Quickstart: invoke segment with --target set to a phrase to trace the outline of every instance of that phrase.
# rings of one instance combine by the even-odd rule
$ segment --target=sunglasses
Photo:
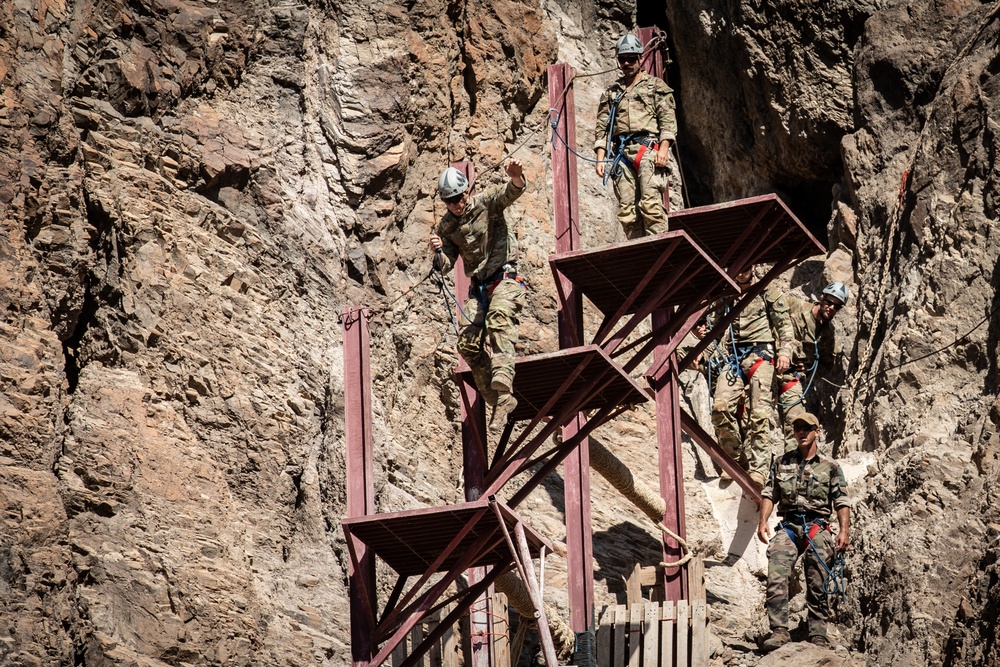
[[[818,427],[813,426],[809,424],[800,423],[802,424],[795,424],[793,427],[794,432],[810,432],[818,429]]]
[[[825,306],[832,307],[835,311],[839,311],[844,305],[843,303],[839,303],[826,299],[820,299],[820,303]]]
[[[451,197],[441,199],[446,205],[450,205],[457,204],[461,202],[465,196],[465,193]]]
[[[639,58],[637,55],[627,55],[618,57],[618,62],[623,64],[626,63],[633,63],[638,62]]]

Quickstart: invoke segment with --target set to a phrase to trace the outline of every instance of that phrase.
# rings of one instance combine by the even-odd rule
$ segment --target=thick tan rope
[[[589,440],[590,466],[650,519],[662,533],[677,541],[684,555],[674,563],[660,562],[660,568],[675,568],[687,563],[693,556],[686,541],[661,523],[666,510],[666,504],[659,494],[635,479],[630,469],[602,443],[592,436]]]
[[[535,621],[535,610],[526,587],[514,571],[508,571],[497,578],[494,584],[496,588],[507,596],[510,607],[515,608],[523,620]],[[575,634],[569,626],[560,618],[556,609],[546,603],[545,610],[553,642],[557,652],[561,658],[567,657],[572,654],[575,646]]]

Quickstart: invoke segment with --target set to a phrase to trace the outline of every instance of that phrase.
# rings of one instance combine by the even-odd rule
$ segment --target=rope
[[[671,563],[661,562],[659,567],[668,568],[679,567],[691,560],[693,556],[686,541],[663,524],[662,519],[666,511],[666,504],[660,495],[635,479],[630,469],[602,443],[592,436],[589,441],[590,466],[603,477],[617,490],[630,501],[652,521],[661,532],[674,540],[679,544],[683,554],[678,561]]]
[[[815,546],[814,542],[810,537],[805,515],[801,515],[803,532],[815,556],[817,561],[825,572],[822,587],[825,593],[830,594],[840,593],[842,601],[846,602],[846,585],[844,579],[844,572],[846,565],[846,555],[842,552],[837,552],[834,561],[834,568],[830,568]]]
[[[526,587],[514,571],[508,571],[497,578],[494,583],[495,588],[507,596],[509,605],[515,609],[523,619],[534,619],[535,609]],[[545,611],[553,641],[557,652],[561,657],[571,655],[575,644],[575,634],[571,628],[563,622],[557,611],[551,605],[545,604]]]

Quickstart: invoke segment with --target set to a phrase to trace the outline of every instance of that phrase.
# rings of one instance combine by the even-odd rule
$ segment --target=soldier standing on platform
[[[835,329],[832,320],[849,299],[849,293],[844,283],[834,282],[825,287],[818,302],[812,303],[790,295],[783,296],[789,308],[794,338],[790,367],[788,372],[779,376],[777,386],[779,416],[783,425],[786,444],[785,451],[790,451],[796,447],[792,426],[794,419],[807,410],[803,404],[804,392],[811,387],[817,378],[828,373],[834,365],[837,348]]]
[[[676,135],[675,103],[672,91],[663,80],[641,71],[640,59],[643,53],[643,45],[637,37],[627,33],[616,42],[616,54],[623,76],[605,91],[599,103],[595,136],[596,172],[603,179],[607,173],[613,179],[615,192],[619,201],[618,220],[629,239],[665,232],[668,227],[666,211],[663,204],[663,196],[666,189],[670,146]]]
[[[773,406],[773,381],[775,372],[785,373],[790,365],[789,345],[793,336],[787,306],[779,293],[772,301],[759,294],[742,311],[737,319],[723,332],[714,356],[724,361],[713,380],[714,396],[712,418],[719,444],[748,471],[753,480],[763,485],[771,460],[769,440],[770,422]],[[734,278],[744,292],[753,284],[753,266]],[[712,309],[708,317],[709,323],[717,322],[727,313],[732,304],[727,302]],[[744,438],[740,437],[740,412],[745,412]]]
[[[494,407],[490,422],[504,424],[518,403],[512,394],[515,363],[515,348],[518,338],[518,315],[524,301],[525,282],[517,274],[518,249],[515,231],[507,222],[502,212],[524,192],[526,185],[521,162],[511,159],[504,168],[510,180],[505,184],[495,186],[472,198],[468,178],[454,167],[446,168],[439,178],[438,191],[448,210],[429,239],[429,245],[436,252],[435,265],[443,272],[449,271],[460,254],[463,260],[465,273],[473,282],[463,310],[469,324],[459,333],[458,352],[470,366],[476,386],[488,404]]]
[[[774,462],[763,491],[757,537],[768,546],[768,578],[765,605],[772,634],[762,643],[765,651],[773,650],[790,641],[788,622],[788,603],[789,581],[799,556],[805,555],[806,593],[809,641],[820,646],[830,647],[827,631],[829,605],[824,580],[832,576],[829,570],[835,552],[845,552],[849,546],[850,505],[845,477],[841,468],[834,460],[818,454],[817,443],[820,430],[818,419],[812,414],[804,412],[795,417],[793,427],[797,447]],[[768,522],[772,509],[776,506],[780,520],[773,538]],[[839,530],[834,538],[828,522],[832,510],[837,514]]]

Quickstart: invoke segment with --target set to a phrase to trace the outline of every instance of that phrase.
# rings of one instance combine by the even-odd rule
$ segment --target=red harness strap
[[[765,361],[764,357],[759,357],[750,367],[746,373],[748,383],[752,378],[756,371]]]
[[[493,282],[488,291],[488,297],[491,298],[497,286],[505,279],[510,278],[509,274],[502,278],[497,280]],[[520,284],[522,288],[525,287],[526,283],[524,279],[518,275],[513,276],[513,278],[516,282]]]
[[[633,162],[634,169],[637,174],[638,172],[640,163],[645,153],[649,147],[645,144],[640,144],[640,145],[635,158]],[[652,148],[655,150],[658,150],[658,144],[654,144]]]
[[[783,394],[793,388],[797,384],[799,383],[799,378],[795,378],[783,384],[780,388],[779,395]]]

